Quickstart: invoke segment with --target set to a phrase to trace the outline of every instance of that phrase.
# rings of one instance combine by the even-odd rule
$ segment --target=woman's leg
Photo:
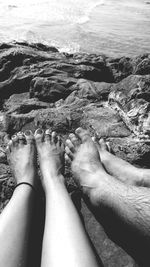
[[[11,199],[0,216],[0,267],[23,267],[28,266],[28,255],[29,237],[33,212],[35,197],[35,193],[31,187],[27,185],[19,185],[14,191],[13,195]],[[16,135],[9,143],[7,149],[9,161],[17,184],[23,182],[27,182],[35,186],[36,182],[36,156],[34,140],[30,132],[26,137],[26,138],[22,135]]]
[[[46,214],[44,236],[43,241],[42,260],[41,267],[57,267],[61,266],[70,267],[95,267],[100,266],[93,251],[78,214],[68,194],[64,183],[64,179],[62,175],[62,171],[64,162],[64,148],[59,137],[56,136],[55,131],[51,134],[47,130],[45,136],[39,129],[35,133],[35,137],[39,158],[42,177],[43,189],[44,187],[46,198]]]

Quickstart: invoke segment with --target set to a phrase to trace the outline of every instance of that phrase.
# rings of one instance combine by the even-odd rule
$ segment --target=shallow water
[[[4,0],[6,1],[0,0],[0,41],[10,41],[15,40],[19,41],[26,40],[30,42],[41,42],[58,47],[60,51],[71,52],[80,51],[94,53],[104,53],[111,56],[130,55],[136,55],[147,52],[150,52],[150,4],[147,4],[145,0],[81,0],[31,0]]]

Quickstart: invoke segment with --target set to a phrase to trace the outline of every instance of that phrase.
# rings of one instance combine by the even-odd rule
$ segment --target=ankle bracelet
[[[33,185],[27,182],[20,182],[22,183],[18,183],[15,187],[15,190],[18,186],[23,185],[27,185],[32,188],[32,189],[36,194],[36,190]]]

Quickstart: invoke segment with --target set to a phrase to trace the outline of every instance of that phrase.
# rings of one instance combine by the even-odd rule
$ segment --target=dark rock
[[[6,119],[7,115],[3,112],[0,112],[0,132],[5,132],[7,129],[7,124]]]
[[[150,74],[150,56],[149,54],[146,54],[139,56],[132,59],[131,58],[131,63],[133,67],[133,74],[141,75],[145,75]]]
[[[132,58],[125,57],[114,59],[108,58],[106,61],[106,67],[107,65],[110,69],[110,72],[112,72],[113,80],[114,82],[118,82],[130,75],[132,74],[137,75],[145,75],[150,74],[150,56],[149,54],[145,54],[140,56]]]
[[[30,44],[27,42],[15,42],[14,44],[21,46],[33,47],[31,48],[37,49],[43,51],[50,52],[52,52],[56,53],[54,52],[59,52],[57,48],[52,46],[48,46],[41,43],[30,43]]]
[[[0,163],[7,163],[7,157],[5,151],[1,146],[0,148]],[[1,180],[1,176],[0,178]]]
[[[6,113],[7,111],[7,114],[15,113],[18,114],[23,114],[28,113],[33,110],[43,109],[50,108],[51,105],[48,103],[42,102],[35,98],[30,99],[29,97],[29,93],[23,93],[21,94],[16,94],[12,95],[9,99],[4,102],[3,108]]]
[[[44,101],[51,102],[55,102],[59,100],[60,99],[65,99],[71,92],[71,91],[68,87],[69,83],[72,84],[71,81],[63,81],[63,82],[65,86],[64,86],[60,83],[56,81],[50,80],[46,78],[38,77],[37,77],[33,79],[30,85],[30,97],[36,97],[41,100]]]
[[[15,185],[14,177],[13,179],[10,174],[7,173],[6,175],[7,175],[3,180],[3,182],[1,179],[0,186],[0,193],[1,191],[0,198],[0,212],[2,212],[2,211],[9,201],[9,200],[11,197],[12,196]],[[0,166],[1,168],[1,163]],[[3,170],[4,172],[4,169]]]
[[[114,82],[118,82],[120,81],[131,74],[132,74],[133,70],[133,67],[131,61],[130,63],[130,58],[122,57],[123,58],[113,59],[107,59],[107,64],[110,69],[110,71],[112,71],[113,80]]]
[[[14,46],[8,43],[0,43],[0,50],[3,49],[8,49]]]

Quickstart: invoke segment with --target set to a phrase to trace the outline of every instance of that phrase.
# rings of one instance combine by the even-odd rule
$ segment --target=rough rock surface
[[[150,128],[150,55],[146,54],[133,58],[121,57],[123,58],[109,58],[103,55],[87,54],[78,53],[74,54],[59,53],[57,49],[40,44],[16,43],[9,44],[0,44],[0,193],[0,207],[2,211],[12,194],[14,186],[14,180],[11,174],[6,157],[4,140],[7,134],[11,135],[18,131],[28,129],[34,130],[38,127],[46,128],[50,127],[58,132],[65,140],[69,133],[73,131],[80,126],[89,129],[92,135],[96,133],[110,141],[113,152],[120,157],[138,166],[150,168],[150,140],[149,140]],[[106,266],[112,267],[121,266],[134,266],[134,261],[121,249],[108,239],[101,226],[97,223],[83,203],[82,208],[86,226],[91,237],[98,252]],[[68,191],[76,190],[76,186],[73,181],[69,167],[66,165],[66,176]]]

